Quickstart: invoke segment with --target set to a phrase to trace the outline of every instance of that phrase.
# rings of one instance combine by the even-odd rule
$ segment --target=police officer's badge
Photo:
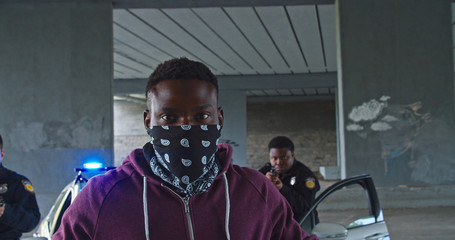
[[[0,194],[3,194],[7,192],[8,190],[8,185],[6,182],[5,184],[1,184],[0,187]]]
[[[309,189],[311,190],[315,188],[316,186],[315,179],[312,177],[310,177],[306,179],[305,182],[305,186]]]
[[[22,183],[25,189],[26,190],[32,193],[34,193],[34,188],[30,182],[26,180],[22,180]]]
[[[296,176],[293,176],[290,180],[290,185],[294,185],[296,182]]]

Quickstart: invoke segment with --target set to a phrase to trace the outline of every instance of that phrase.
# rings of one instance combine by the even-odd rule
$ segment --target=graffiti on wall
[[[348,116],[350,122],[346,127],[347,131],[355,132],[359,136],[366,139],[368,137],[376,136],[381,144],[381,158],[384,163],[385,175],[389,170],[389,164],[405,155],[408,162],[414,158],[414,154],[416,139],[420,133],[422,127],[427,123],[431,121],[431,117],[429,113],[421,113],[422,104],[420,101],[404,105],[392,105],[387,102],[392,98],[389,96],[383,96],[378,99],[373,99],[358,106],[352,108]]]
[[[219,143],[226,143],[234,147],[239,147],[240,145],[240,144],[232,140],[228,139],[220,139]]]

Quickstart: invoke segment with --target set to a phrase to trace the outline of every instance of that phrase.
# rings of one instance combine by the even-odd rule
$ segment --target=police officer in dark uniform
[[[0,134],[0,240],[18,240],[21,236],[23,232],[28,232],[34,229],[40,221],[40,212],[36,200],[33,186],[27,178],[16,173],[4,167],[1,162],[3,159],[4,154],[2,138]]]
[[[277,187],[280,192],[287,200],[291,206],[294,214],[294,218],[298,221],[300,220],[312,204],[315,198],[316,192],[320,190],[319,182],[311,170],[303,164],[295,159],[294,154],[294,145],[289,138],[282,136],[278,136],[271,140],[268,147],[269,149],[270,162],[258,170],[261,172]]]

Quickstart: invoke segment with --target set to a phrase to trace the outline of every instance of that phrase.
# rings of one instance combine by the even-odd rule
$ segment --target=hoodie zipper
[[[189,231],[190,239],[190,240],[194,240],[194,229],[193,229],[189,205],[189,199],[185,199],[183,198],[168,187],[162,184],[161,185],[169,190],[174,194],[180,198],[184,204],[184,206],[187,222]]]
[[[184,201],[186,217],[188,222],[188,226],[190,235],[190,239],[193,240],[194,240],[194,235],[191,217],[190,213],[189,204],[189,200],[187,199],[181,199]]]

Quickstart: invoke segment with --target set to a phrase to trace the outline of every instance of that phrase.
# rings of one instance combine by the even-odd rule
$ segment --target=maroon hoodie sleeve
[[[272,239],[291,239],[314,240],[319,239],[314,235],[310,235],[301,228],[299,224],[295,221],[293,217],[292,212],[290,212],[290,206],[283,206],[282,209],[278,208],[281,212],[280,216],[276,218],[275,227],[272,233]],[[283,214],[283,211],[285,208],[286,210]]]

